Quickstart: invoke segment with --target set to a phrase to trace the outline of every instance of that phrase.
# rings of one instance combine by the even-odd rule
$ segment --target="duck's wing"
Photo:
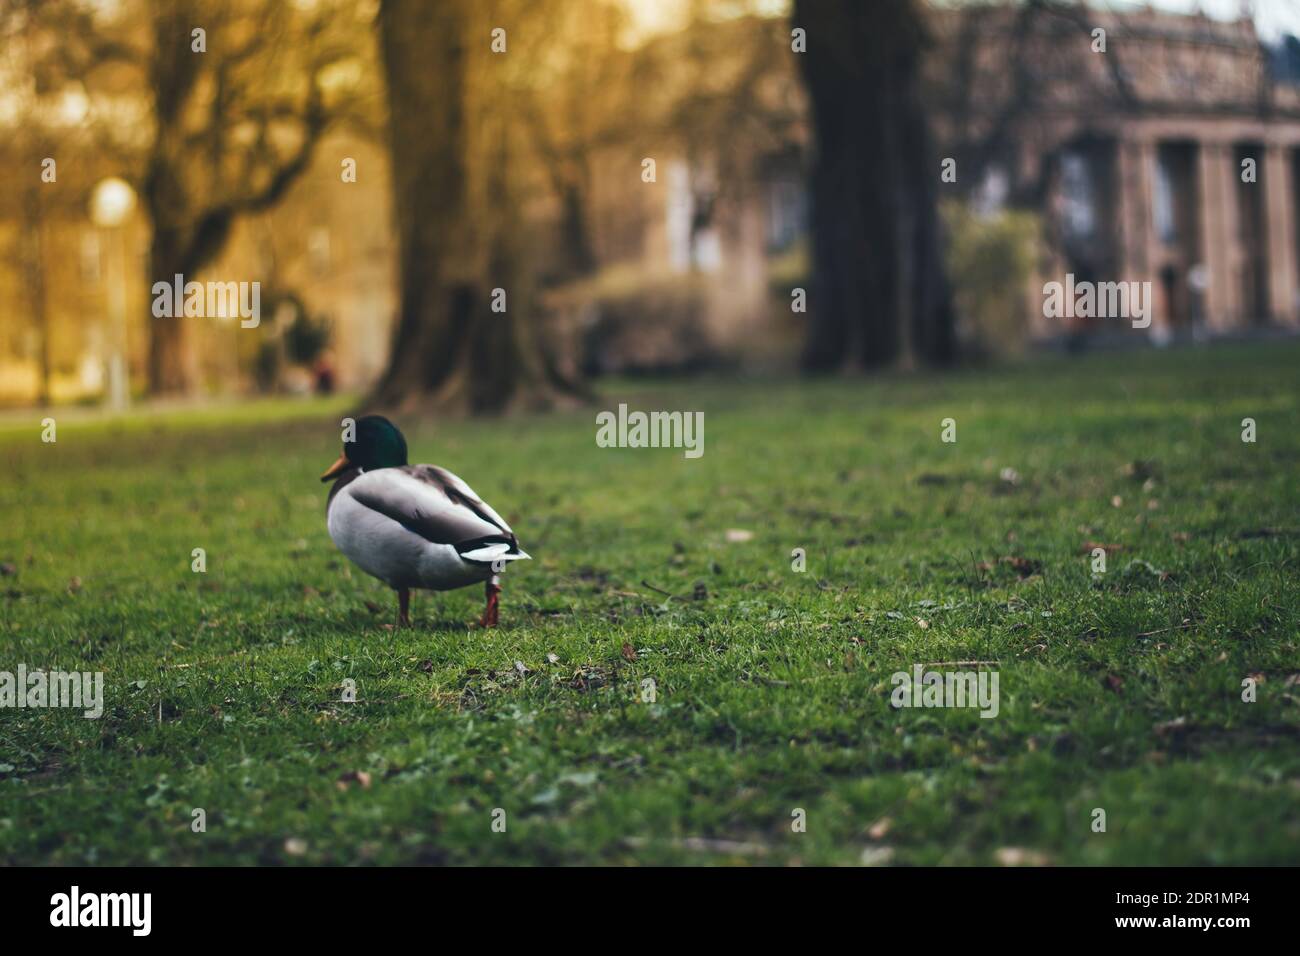
[[[360,504],[393,520],[430,542],[456,546],[458,550],[491,542],[507,542],[514,547],[514,535],[504,523],[497,524],[487,515],[496,515],[479,500],[483,513],[469,504],[468,498],[478,499],[457,490],[455,495],[448,494],[442,483],[427,470],[433,466],[404,466],[364,472],[348,484],[345,492]]]
[[[453,502],[468,508],[481,518],[491,523],[502,532],[513,539],[515,534],[503,518],[489,505],[485,502],[458,476],[446,469],[437,466],[427,465],[406,466],[404,470],[409,470],[419,479],[435,485]]]

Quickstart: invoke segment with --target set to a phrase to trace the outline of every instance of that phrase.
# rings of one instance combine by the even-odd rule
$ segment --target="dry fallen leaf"
[[[866,847],[862,852],[860,858],[860,863],[865,866],[878,866],[887,864],[894,858],[895,850],[891,847]]]
[[[1156,462],[1148,460],[1135,460],[1123,466],[1120,470],[1120,474],[1133,480],[1144,482],[1150,479],[1157,474],[1158,468]]]
[[[638,655],[635,648],[629,643],[624,642],[621,651],[623,658],[630,661],[635,661]]]
[[[1172,720],[1156,724],[1154,730],[1158,736],[1181,735],[1191,728],[1187,720],[1183,715]]]
[[[348,771],[339,777],[336,783],[336,787],[340,790],[347,790],[350,783],[355,782],[359,784],[363,789],[367,789],[371,786],[372,778],[370,773],[365,771]]]
[[[1006,866],[1031,866],[1038,867],[1050,865],[1050,861],[1046,854],[1035,850],[1018,847],[1004,847],[998,849],[995,854],[995,858],[999,865]]]
[[[1079,553],[1085,555],[1091,554],[1094,549],[1102,549],[1108,554],[1124,551],[1124,546],[1119,544],[1113,544],[1097,542],[1089,540],[1083,543],[1080,548]]]
[[[1018,556],[1005,556],[999,559],[999,562],[1010,566],[1023,578],[1027,578],[1041,570],[1042,566],[1041,562]]]

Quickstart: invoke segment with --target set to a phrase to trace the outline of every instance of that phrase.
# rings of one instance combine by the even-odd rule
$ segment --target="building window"
[[[1092,168],[1086,157],[1078,152],[1068,152],[1063,155],[1061,167],[1062,227],[1067,240],[1089,241],[1096,237],[1097,219],[1095,209],[1095,185]]]
[[[767,230],[766,241],[769,252],[780,252],[789,248],[807,229],[807,210],[806,193],[802,183],[794,178],[772,180],[767,189]]]
[[[999,164],[991,164],[986,170],[974,194],[972,205],[977,215],[985,219],[993,218],[1004,210],[1010,193],[1010,179],[1004,167]]]
[[[1173,174],[1167,161],[1162,157],[1156,164],[1156,173],[1153,194],[1153,221],[1155,230],[1160,241],[1165,244],[1173,244],[1177,236]]]

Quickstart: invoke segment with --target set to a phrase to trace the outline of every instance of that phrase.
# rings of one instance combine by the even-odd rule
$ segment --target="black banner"
[[[732,938],[769,930],[774,920],[806,935],[839,934],[865,917],[882,931],[906,927],[910,936],[935,931],[939,945],[961,932],[1048,934],[1037,938],[1167,940],[1180,945],[1197,938],[1224,945],[1280,937],[1295,927],[1290,895],[1295,873],[1282,869],[1071,869],[1067,868],[935,869],[553,869],[228,869],[0,869],[7,941],[77,934],[78,941],[246,942],[253,939],[302,943],[368,942],[446,926],[464,929],[478,923],[491,933],[554,921],[558,932],[624,928],[634,934],[710,925]]]

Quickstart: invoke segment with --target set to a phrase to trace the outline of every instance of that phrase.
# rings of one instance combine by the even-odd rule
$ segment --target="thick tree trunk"
[[[178,38],[188,36],[192,10],[187,0],[153,8],[155,53],[149,67],[157,125],[141,194],[153,225],[150,250],[147,377],[151,397],[186,395],[193,388],[193,358],[190,353],[182,304],[175,304],[175,317],[155,317],[152,313],[152,285],[159,281],[171,283],[178,272],[188,281],[197,277],[190,274],[184,259],[192,230],[184,225],[193,215],[178,167],[193,157],[186,157],[181,145],[183,105],[197,75],[199,59]]]
[[[147,369],[150,394],[154,396],[183,396],[191,391],[194,381],[194,358],[189,348],[187,328],[182,302],[173,303],[173,316],[154,316],[152,310],[152,290],[148,302],[150,309],[148,320],[149,342]],[[150,249],[150,287],[156,282],[172,283],[176,274],[184,275],[186,283],[192,279],[191,272],[177,254],[180,247],[179,231],[155,222]]]
[[[494,123],[472,86],[476,51],[468,46],[471,36],[486,49],[487,27],[479,38],[473,0],[385,0],[380,13],[380,39],[389,91],[394,206],[400,250],[400,310],[388,367],[371,399],[382,407],[432,407],[459,412],[479,413],[550,404],[569,391],[535,340],[530,279],[519,242],[521,223],[511,190],[508,150],[483,132]],[[499,117],[494,128],[504,137]]]
[[[40,376],[38,384],[38,403],[42,406],[49,406],[51,399],[52,356],[51,340],[52,334],[46,287],[46,271],[45,216],[41,193],[42,185],[33,180],[28,183],[24,197],[24,232],[29,240],[22,245],[23,253],[21,257],[24,268],[24,278],[33,320],[39,331],[39,358]]]
[[[271,210],[309,167],[316,148],[331,122],[331,108],[326,106],[320,82],[324,61],[307,50],[284,51],[279,31],[298,16],[279,0],[266,0],[256,5],[240,4],[243,14],[196,0],[169,0],[148,5],[153,21],[153,51],[148,68],[156,124],[141,192],[153,226],[149,285],[182,275],[185,281],[198,281],[198,273],[220,256],[239,217]],[[148,369],[152,395],[186,394],[196,381],[196,364],[188,345],[187,320],[180,316],[153,317],[151,311]],[[274,54],[276,76],[283,67],[300,71],[306,94],[300,102],[262,99],[264,91],[228,81],[236,64],[261,56],[269,69]],[[264,24],[277,24],[270,32],[227,42],[233,34],[224,32],[234,19],[258,10]],[[266,149],[271,124],[293,120],[299,127],[300,140],[292,150]],[[226,134],[233,115],[257,116],[248,144],[238,145]],[[208,53],[196,54],[191,47],[191,31],[201,23],[208,31]],[[295,36],[309,37],[322,31],[325,21],[299,23]],[[194,109],[197,97],[217,98],[201,111]],[[204,81],[209,78],[224,93],[214,94]],[[194,122],[203,115],[207,121],[197,129]],[[236,161],[242,173],[229,175]]]
[[[586,277],[596,270],[597,262],[587,222],[586,189],[575,184],[568,184],[561,190],[561,232],[567,258],[566,279]]]
[[[793,23],[807,31],[807,53],[797,54],[811,98],[816,153],[811,178],[814,288],[810,308],[812,319],[803,363],[813,371],[912,363],[914,357],[939,364],[953,358],[952,306],[943,264],[935,182],[940,170],[932,154],[920,92],[920,59],[927,41],[917,0],[796,0]]]

